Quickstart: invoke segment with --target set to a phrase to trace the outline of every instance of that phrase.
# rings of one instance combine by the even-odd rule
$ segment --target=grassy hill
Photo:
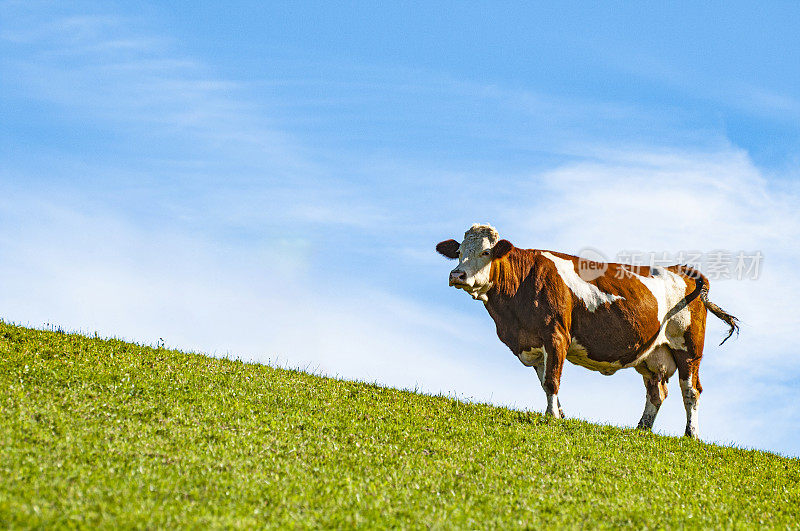
[[[290,523],[301,526],[434,527],[560,526],[711,527],[797,527],[800,520],[800,460],[571,420],[559,421],[497,407],[313,376],[308,374],[117,341],[12,326],[0,323],[0,526],[139,527],[189,526],[284,527]]]

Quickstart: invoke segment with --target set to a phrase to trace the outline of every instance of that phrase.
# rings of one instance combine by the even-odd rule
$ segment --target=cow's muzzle
[[[450,272],[449,282],[450,286],[454,286],[458,287],[466,285],[466,272],[459,270],[454,270]]]

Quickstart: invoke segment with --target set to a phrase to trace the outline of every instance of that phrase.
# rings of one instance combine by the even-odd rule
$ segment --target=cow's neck
[[[497,289],[492,288],[487,294],[487,299],[484,304],[489,314],[495,323],[499,339],[508,346],[515,355],[519,355],[522,350],[521,332],[524,325],[521,320],[514,299],[500,293]]]
[[[523,338],[529,336],[534,325],[529,315],[525,318],[525,313],[530,311],[529,303],[533,301],[535,294],[535,277],[536,272],[534,264],[535,252],[526,250],[513,249],[514,256],[508,257],[516,262],[512,264],[516,269],[515,277],[519,279],[514,288],[512,294],[496,283],[486,293],[486,299],[484,305],[497,326],[497,331],[500,339],[510,347],[513,352],[517,353],[528,341]]]
[[[516,314],[517,304],[516,297],[509,297],[503,294],[493,286],[486,294],[486,299],[484,302],[485,307],[492,317],[497,321],[498,317]]]
[[[533,250],[526,250],[513,248],[506,257],[499,259],[497,263],[493,265],[491,276],[492,286],[486,293],[486,304],[498,308],[515,304],[518,299],[517,296],[520,290],[524,291],[532,288],[531,277],[536,275],[536,262],[537,252]]]

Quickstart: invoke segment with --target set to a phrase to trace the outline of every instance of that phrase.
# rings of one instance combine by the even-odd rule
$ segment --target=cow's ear
[[[443,241],[437,244],[436,247],[437,252],[446,257],[450,259],[458,259],[458,252],[460,245],[457,241],[451,239],[449,240]]]
[[[501,258],[507,255],[513,248],[513,244],[507,240],[503,239],[496,243],[492,250],[492,258],[497,259]]]

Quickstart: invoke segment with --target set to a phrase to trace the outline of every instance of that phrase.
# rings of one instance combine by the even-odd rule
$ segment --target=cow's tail
[[[706,282],[700,296],[706,308],[719,318],[729,325],[729,331],[727,336],[721,341],[720,346],[732,336],[735,331],[738,337],[739,331],[739,319],[725,311],[719,306],[708,299],[708,283]]]
[[[730,326],[729,331],[727,336],[721,341],[720,345],[724,344],[734,333],[739,334],[739,319],[724,310],[708,298],[709,286],[708,280],[701,274],[692,268],[686,267],[685,271],[687,275],[694,279],[699,290],[699,296],[705,307],[717,317]]]

